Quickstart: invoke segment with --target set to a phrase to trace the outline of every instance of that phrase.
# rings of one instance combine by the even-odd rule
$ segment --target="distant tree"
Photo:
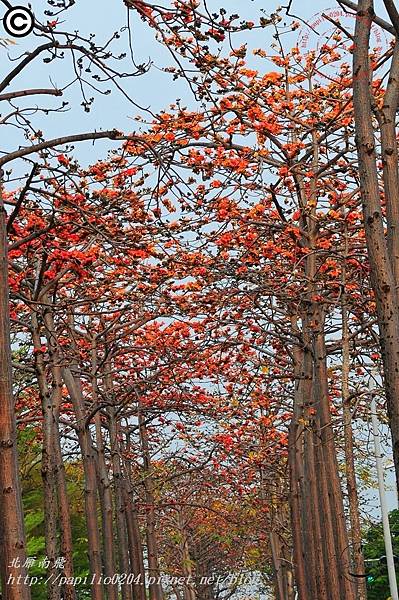
[[[382,523],[378,522],[371,525],[365,536],[364,553],[366,565],[367,585],[367,596],[368,600],[385,600],[390,597],[388,575],[386,562]],[[399,510],[395,509],[389,514],[394,554],[399,557]],[[397,579],[399,584],[398,572]]]

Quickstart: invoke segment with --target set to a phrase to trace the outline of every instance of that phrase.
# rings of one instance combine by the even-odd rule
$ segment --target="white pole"
[[[399,600],[394,560],[388,513],[385,490],[384,475],[384,469],[382,461],[382,455],[379,430],[379,423],[376,410],[376,402],[373,394],[374,386],[373,380],[370,376],[370,383],[369,387],[371,394],[371,413],[373,433],[376,464],[377,471],[379,492],[382,520],[388,573],[390,592],[392,600]]]

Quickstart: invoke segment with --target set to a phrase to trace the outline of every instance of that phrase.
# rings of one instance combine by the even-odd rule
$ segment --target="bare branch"
[[[22,97],[34,95],[47,95],[62,96],[63,94],[62,90],[54,89],[32,89],[28,90],[23,90],[1,94],[0,95],[0,101],[10,100],[18,97]]]
[[[394,27],[388,22],[374,14],[372,17],[373,22],[375,23],[385,30],[390,33],[394,36],[396,36],[396,32]],[[358,5],[350,0],[337,0],[338,4],[346,7],[352,10],[357,13],[358,11]]]
[[[393,1],[394,0],[384,0],[384,4],[396,32],[396,35],[399,36],[399,14],[397,9]]]
[[[7,154],[0,159],[0,167],[9,162],[18,158],[22,158],[29,155],[40,151],[75,142],[90,140],[103,139],[119,140],[138,139],[134,136],[124,135],[119,131],[114,129],[104,131],[83,133],[55,138],[24,148],[18,150]]]

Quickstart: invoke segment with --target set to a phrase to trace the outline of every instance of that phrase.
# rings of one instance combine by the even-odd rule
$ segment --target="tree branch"
[[[10,216],[7,223],[7,230],[8,234],[12,229],[12,226],[14,221],[17,216],[23,201],[35,175],[36,175],[37,171],[37,164],[35,163],[23,189],[22,189],[18,199],[15,205],[15,207]]]
[[[63,94],[62,90],[54,89],[30,89],[28,90],[23,90],[1,94],[0,95],[0,101],[10,100],[18,97],[22,97],[41,94],[51,95],[58,96],[62,96]]]
[[[375,23],[385,30],[390,33],[394,36],[396,36],[396,32],[394,27],[388,22],[381,18],[376,15],[372,17],[373,22]],[[337,0],[338,4],[346,7],[352,10],[357,13],[358,11],[358,7],[357,3],[353,2],[350,0]]]
[[[376,25],[378,25],[387,31],[392,35],[396,36],[396,32],[394,27],[389,23],[380,17],[373,15],[372,19]],[[350,0],[336,0],[340,6],[345,6],[350,9],[357,13],[358,9],[358,5]]]
[[[389,16],[392,23],[395,29],[396,35],[399,36],[399,14],[397,9],[393,1],[394,0],[384,0],[384,4]]]
[[[43,150],[52,148],[66,144],[80,141],[102,139],[120,140],[137,139],[135,136],[127,135],[123,135],[119,130],[114,129],[104,131],[83,133],[55,138],[24,148],[11,152],[0,158],[0,167],[11,161]]]
[[[47,50],[55,46],[55,42],[50,42],[37,47],[34,51],[30,53],[7,75],[0,85],[0,92],[4,90],[15,77],[33,60],[42,52]]]

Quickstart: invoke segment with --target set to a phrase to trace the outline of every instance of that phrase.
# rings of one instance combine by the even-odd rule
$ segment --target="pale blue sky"
[[[172,64],[172,59],[168,53],[160,44],[154,43],[153,34],[141,21],[135,12],[131,10],[130,15],[132,25],[134,54],[137,63],[143,63],[151,59],[154,63],[149,72],[144,76],[123,80],[123,84],[128,94],[141,106],[150,106],[155,112],[165,108],[179,96],[194,108],[193,100],[183,82],[172,82],[170,75],[162,72],[159,68]],[[66,92],[65,99],[70,101],[72,108],[68,113],[43,119],[43,129],[48,137],[55,137],[63,133],[75,133],[97,129],[117,128],[127,132],[137,126],[132,119],[139,111],[123,97],[121,93],[114,89],[111,96],[100,96],[89,91],[88,96],[96,95],[95,105],[89,114],[85,113],[80,105],[81,99],[77,85]],[[66,12],[66,24],[60,27],[71,30],[78,29],[83,35],[94,31],[99,41],[106,40],[112,32],[119,30],[127,24],[127,12],[122,0],[77,0],[76,5]],[[15,81],[11,89],[21,88],[26,86],[43,87],[50,86],[50,79],[61,88],[69,79],[72,70],[69,60],[48,65],[44,65],[40,58],[30,68]],[[249,20],[257,21],[262,9],[267,13],[273,12],[279,3],[271,0],[229,0],[225,2],[218,0],[208,0],[208,5],[211,9],[226,5],[229,12],[236,12]],[[297,13],[305,20],[310,19],[315,13],[335,6],[335,0],[293,0],[292,10]],[[110,142],[96,142],[96,152],[90,144],[80,144],[78,151],[80,159],[92,161],[95,156],[99,156]],[[270,46],[272,31],[270,27],[250,34],[252,42],[260,47]],[[33,34],[26,38],[18,41],[17,45],[10,49],[10,54],[15,57],[23,50],[31,50],[37,45],[38,41]],[[44,20],[43,11],[49,8],[45,0],[32,0],[32,8],[39,19]],[[115,47],[119,53],[127,50],[127,31]],[[128,57],[120,66],[125,71],[130,71],[133,67]],[[9,61],[1,60],[0,70],[4,75],[9,69]],[[289,40],[294,45],[298,36],[295,32]],[[14,136],[10,132],[10,142],[14,143]],[[32,106],[32,100],[28,100],[25,105]],[[53,103],[50,98],[50,104],[58,105],[58,99]],[[280,4],[288,4],[285,0]],[[7,51],[0,48],[1,53]],[[246,39],[244,33],[242,41]]]

